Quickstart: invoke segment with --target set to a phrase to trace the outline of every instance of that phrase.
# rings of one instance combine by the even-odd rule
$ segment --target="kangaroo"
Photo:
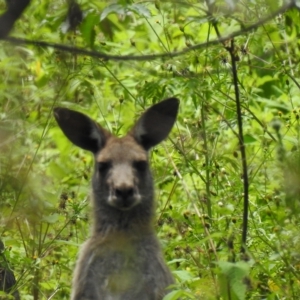
[[[169,98],[154,105],[145,111],[125,137],[118,138],[92,120],[84,114],[64,108],[54,108],[54,115],[58,124],[68,139],[76,145],[93,153],[95,162],[92,184],[94,222],[91,231],[91,236],[82,246],[73,276],[71,300],[160,300],[169,292],[166,288],[174,282],[171,273],[164,261],[158,240],[153,227],[154,208],[154,187],[148,159],[148,151],[167,137],[175,122],[179,106],[179,100],[175,98]]]
[[[4,244],[0,238],[0,259],[1,257],[0,266],[0,291],[4,291],[6,293],[10,294],[16,300],[20,300],[20,296],[18,291],[19,290],[15,289],[16,281],[13,271],[8,267],[7,259],[4,252],[5,248]],[[6,299],[6,298],[3,294],[2,298],[0,295],[0,299]]]

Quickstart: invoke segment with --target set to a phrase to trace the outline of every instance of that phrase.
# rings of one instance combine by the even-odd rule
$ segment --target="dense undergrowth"
[[[84,112],[118,135],[124,134],[143,111],[152,104],[171,96],[176,96],[181,100],[179,117],[169,139],[150,153],[151,162],[156,185],[157,212],[155,225],[167,260],[177,281],[176,289],[165,299],[300,299],[300,272],[299,189],[300,176],[299,133],[300,100],[299,49],[299,10],[291,5],[287,11],[279,9],[288,2],[268,0],[246,1],[203,1],[163,1],[147,2],[83,0],[78,2],[84,13],[83,21],[77,29],[66,31],[67,3],[58,1],[33,1],[17,23],[11,35],[32,40],[69,45],[120,57],[130,55],[167,54],[162,58],[132,59],[128,60],[100,58],[36,45],[17,44],[1,41],[0,55],[0,238],[5,246],[0,255],[0,265],[13,270],[22,299],[69,299],[70,281],[80,244],[88,237],[91,222],[89,204],[90,181],[93,165],[93,156],[73,146],[63,135],[53,119],[52,111],[54,106],[63,106]],[[247,243],[242,245],[242,229],[246,222],[244,209],[245,179],[243,172],[237,113],[241,113],[249,186]],[[238,82],[233,81],[233,63],[229,50],[232,45]],[[234,43],[230,40],[217,43],[210,42],[235,33]],[[186,53],[176,56],[169,54],[184,49]],[[0,9],[5,10],[5,3],[1,0]],[[237,97],[242,107],[237,111]]]

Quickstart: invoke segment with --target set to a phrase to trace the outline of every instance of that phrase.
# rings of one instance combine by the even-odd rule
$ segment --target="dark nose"
[[[125,188],[116,188],[115,192],[117,197],[122,199],[125,200],[131,197],[133,197],[134,193],[134,192],[133,188],[129,187],[129,188],[127,187]]]
[[[124,187],[120,188],[116,188],[115,191],[115,195],[116,197],[115,202],[115,206],[120,209],[122,210],[126,210],[131,208],[135,203],[136,201],[134,193],[134,189],[131,187]]]

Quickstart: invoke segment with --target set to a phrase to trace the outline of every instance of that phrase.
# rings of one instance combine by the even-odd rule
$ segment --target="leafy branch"
[[[249,26],[241,29],[223,37],[221,36],[214,40],[196,44],[180,51],[176,51],[167,53],[144,55],[137,56],[135,55],[112,55],[101,52],[91,50],[87,50],[83,48],[64,45],[62,44],[52,43],[44,41],[36,41],[32,40],[13,37],[7,37],[1,38],[11,43],[20,45],[21,44],[32,45],[36,47],[49,47],[58,50],[68,52],[75,54],[87,56],[106,60],[123,61],[145,61],[158,59],[171,58],[178,57],[195,50],[225,42],[229,40],[242,35],[255,29],[276,17],[277,16],[294,7],[297,7],[295,1],[291,0],[283,5],[277,10],[264,18]]]

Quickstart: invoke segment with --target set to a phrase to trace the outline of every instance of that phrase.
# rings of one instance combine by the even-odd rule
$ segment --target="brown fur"
[[[176,119],[179,102],[176,98],[170,98],[153,106],[145,112],[126,136],[121,138],[117,138],[86,116],[78,112],[62,108],[56,108],[54,114],[59,125],[67,137],[76,145],[93,153],[95,157],[95,168],[92,180],[94,223],[90,239],[86,241],[81,250],[74,274],[71,300],[161,300],[167,292],[167,287],[173,283],[172,275],[164,262],[159,244],[153,228],[154,204],[153,181],[148,162],[148,150],[167,137]]]

